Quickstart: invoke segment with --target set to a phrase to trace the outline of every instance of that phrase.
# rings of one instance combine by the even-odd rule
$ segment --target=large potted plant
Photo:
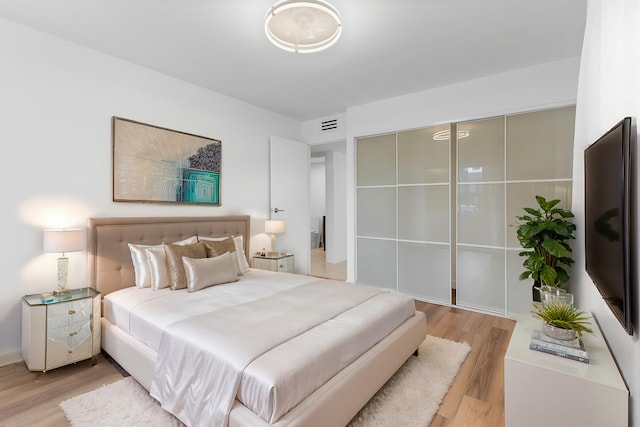
[[[569,275],[565,267],[570,267],[573,262],[571,257],[572,249],[568,241],[575,238],[574,233],[576,227],[569,219],[574,217],[573,212],[557,207],[561,200],[556,199],[548,201],[543,196],[535,196],[539,209],[524,207],[526,214],[518,216],[517,237],[523,249],[529,249],[518,254],[525,258],[522,266],[526,269],[520,276],[520,281],[531,277],[534,281],[533,288],[533,301],[540,301],[540,287],[557,288],[563,288],[569,279]]]

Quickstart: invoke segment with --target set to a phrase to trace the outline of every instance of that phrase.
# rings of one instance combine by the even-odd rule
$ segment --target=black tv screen
[[[633,210],[631,188],[631,150],[636,138],[634,124],[631,118],[626,117],[585,149],[585,230],[586,270],[607,304],[628,334],[633,334],[632,319],[632,276],[631,259],[632,244],[631,215]]]

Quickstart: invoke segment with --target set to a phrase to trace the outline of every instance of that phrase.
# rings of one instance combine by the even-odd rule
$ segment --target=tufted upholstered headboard
[[[200,217],[143,217],[117,218],[89,218],[88,223],[88,258],[90,286],[101,292],[103,297],[111,292],[134,285],[134,271],[128,243],[151,245],[156,245],[165,242],[172,242],[194,236],[219,237],[229,235],[243,235],[245,255],[249,254],[250,226],[250,216],[246,215],[236,216]]]

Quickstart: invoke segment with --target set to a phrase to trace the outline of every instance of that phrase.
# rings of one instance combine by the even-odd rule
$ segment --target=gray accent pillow
[[[235,253],[228,252],[224,254],[216,257],[198,259],[183,257],[183,261],[187,280],[187,288],[188,292],[194,292],[210,286],[221,284],[234,282],[238,280],[237,267],[237,261]]]
[[[203,241],[206,247],[207,257],[211,258],[225,254],[227,252],[235,252],[236,249],[233,237],[230,236],[222,240],[209,240]]]
[[[183,289],[187,287],[187,281],[183,261],[183,257],[198,259],[205,258],[207,254],[205,246],[203,242],[198,242],[198,243],[187,245],[163,244],[167,259],[167,266],[169,274],[170,286],[172,290]]]

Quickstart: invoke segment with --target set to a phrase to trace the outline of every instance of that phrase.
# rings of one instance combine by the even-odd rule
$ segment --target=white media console
[[[555,427],[579,426],[584,427],[596,427],[609,426],[624,427],[628,426],[628,416],[629,393],[606,343],[596,322],[592,318],[591,325],[595,335],[583,334],[583,342],[591,360],[588,364],[529,349],[532,330],[541,328],[541,321],[530,317],[524,317],[517,320],[504,360],[505,406],[505,427]]]

